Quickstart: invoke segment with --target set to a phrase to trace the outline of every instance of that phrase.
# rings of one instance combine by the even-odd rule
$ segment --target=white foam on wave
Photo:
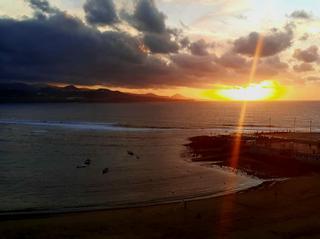
[[[199,128],[191,127],[193,128],[181,127],[163,127],[145,126],[123,125],[116,123],[85,122],[58,121],[48,121],[26,120],[0,119],[0,125],[23,125],[27,126],[48,127],[62,128],[76,130],[86,130],[109,131],[119,131],[134,132],[157,131],[174,131],[181,130],[185,131],[190,130],[214,132],[222,132],[233,133],[238,128],[235,126],[229,126],[219,125],[211,127],[205,128]],[[287,128],[279,127],[273,127],[259,126],[248,126],[243,128],[243,133],[249,133],[265,131],[265,132],[272,131],[287,131]],[[314,129],[313,132],[319,132],[319,129]],[[302,128],[296,130],[300,131],[306,131]]]
[[[106,123],[84,122],[66,122],[60,121],[62,122],[52,121],[41,121],[21,120],[0,120],[0,124],[7,125],[22,125],[29,126],[50,127],[55,127],[71,129],[78,130],[91,130],[118,131],[145,131],[156,130],[158,129],[150,128],[145,128],[123,127],[118,125],[114,123]]]

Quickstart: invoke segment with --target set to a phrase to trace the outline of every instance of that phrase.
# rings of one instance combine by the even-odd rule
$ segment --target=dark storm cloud
[[[217,61],[218,63],[226,67],[235,69],[247,67],[248,65],[248,63],[246,59],[238,54],[231,52],[225,52]]]
[[[166,27],[165,20],[166,16],[161,12],[157,8],[155,4],[154,0],[138,0],[135,6],[134,11],[132,14],[123,11],[121,15],[127,22],[135,28],[143,33],[143,41],[145,45],[149,48],[152,53],[177,53],[180,47],[179,38],[182,30],[174,29],[170,29]]]
[[[93,25],[103,26],[106,25],[113,24],[119,21],[113,0],[87,0],[83,7],[86,15],[85,17],[86,17],[87,22]]]
[[[272,32],[265,35],[262,35],[263,39],[263,48],[261,54],[262,57],[271,56],[281,52],[285,50],[291,46],[293,38],[292,26],[288,25],[283,31],[279,31],[275,29]],[[241,37],[234,41],[234,51],[241,54],[249,56],[253,56],[255,52],[258,40],[260,36],[258,32],[253,32],[245,37]]]
[[[298,60],[309,63],[312,62],[318,61],[319,59],[318,47],[314,45],[304,50],[298,49],[297,48],[292,56]]]
[[[127,16],[127,18],[131,24],[139,30],[145,32],[162,33],[166,31],[165,20],[166,16],[161,12],[158,10],[155,4],[154,0],[139,0],[137,3],[135,10],[132,16]]]
[[[297,10],[293,12],[290,15],[291,18],[300,19],[310,19],[312,18],[312,14],[307,12],[304,10]]]
[[[204,56],[209,55],[208,48],[212,47],[211,46],[211,45],[207,43],[207,42],[202,39],[199,40],[190,44],[190,50],[193,55]]]
[[[45,13],[53,13],[58,11],[59,10],[51,6],[47,0],[27,0],[27,2],[29,2],[30,7],[34,9],[35,11],[39,11]]]
[[[54,14],[45,15],[40,18],[36,17],[20,20],[0,18],[0,82],[17,81],[23,82],[54,83],[65,83],[91,85],[96,84],[102,84],[110,86],[130,87],[134,88],[155,87],[197,85],[198,79],[187,81],[193,74],[191,68],[186,71],[184,66],[171,61],[170,55],[160,57],[148,53],[143,50],[140,36],[132,36],[125,32],[117,31],[110,31],[102,32],[95,28],[85,24],[79,19],[57,10]],[[162,39],[163,34],[159,34],[161,40],[150,40],[149,47],[153,44],[153,51],[164,52],[178,51],[177,45],[168,38]],[[201,68],[212,72],[211,64],[206,67],[201,60],[192,64],[194,71],[200,72]],[[206,71],[200,73],[206,75]],[[194,68],[199,65],[199,69]]]
[[[144,36],[144,44],[154,53],[173,53],[178,51],[179,50],[179,46],[175,41],[171,40],[171,38],[169,34],[164,34],[150,33],[146,33]]]
[[[84,23],[81,19],[69,15],[51,6],[46,0],[28,0],[35,13],[31,18],[20,19],[0,18],[0,82],[17,81],[24,82],[81,84],[86,85],[103,84],[101,85],[134,88],[156,88],[178,86],[188,86],[201,87],[216,83],[216,78],[221,82],[227,79],[234,79],[247,78],[251,59],[240,54],[250,55],[250,51],[243,51],[238,53],[234,51],[227,52],[218,58],[211,52],[212,44],[202,40],[194,42],[183,36],[181,30],[168,28],[165,24],[165,16],[156,7],[153,0],[138,0],[132,13],[126,13],[126,21],[136,28],[135,34],[114,28],[103,31],[98,29],[96,25],[109,25],[118,21],[125,26],[123,19],[119,17],[111,1],[96,1],[88,0],[85,5],[88,24]],[[290,28],[282,31],[274,31],[266,36],[265,43],[268,50],[264,52],[264,56],[273,55],[270,53],[279,52],[286,48],[283,44],[290,42],[291,37]],[[276,58],[265,57],[259,68],[274,74],[286,70],[287,65]],[[256,43],[252,37],[247,37],[252,44]],[[276,39],[279,46],[274,46]],[[115,14],[115,18],[111,17],[113,13]],[[237,46],[244,43],[240,42]]]
[[[300,72],[313,71],[314,69],[312,64],[308,63],[301,63],[300,65],[296,65],[292,68],[297,72]]]
[[[139,45],[139,41],[125,33],[111,31],[102,33],[97,30],[85,26],[80,20],[61,13],[42,19],[32,19],[24,20],[0,19],[0,26],[0,61],[2,68],[1,79],[25,80],[36,81],[43,81],[89,83],[95,83],[103,81],[112,83],[123,71],[123,69],[134,69],[136,65],[144,65],[147,58],[145,54],[140,51]]]
[[[198,56],[187,54],[178,54],[171,56],[172,61],[178,66],[183,69],[183,70],[186,74],[187,75],[202,76],[211,75],[215,75],[219,73],[221,74],[224,73],[224,69],[217,64],[216,61],[216,57],[212,55],[204,56]]]

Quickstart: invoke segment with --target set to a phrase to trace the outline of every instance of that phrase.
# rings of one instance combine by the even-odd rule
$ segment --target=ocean
[[[175,103],[137,103],[115,104],[72,103],[50,104],[0,104],[0,214],[71,211],[110,208],[160,203],[220,195],[248,188],[260,184],[262,180],[203,163],[192,163],[184,146],[190,136],[235,133],[242,103],[177,102]],[[256,102],[248,104],[244,126],[246,132],[287,130],[320,131],[320,102]],[[91,159],[91,164],[83,167],[86,159]],[[231,178],[235,183],[230,185],[226,183]],[[107,167],[109,172],[102,173]],[[135,155],[128,155],[129,150]]]

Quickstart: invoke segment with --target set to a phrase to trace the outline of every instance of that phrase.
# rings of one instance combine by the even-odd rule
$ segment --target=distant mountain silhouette
[[[171,99],[182,100],[190,100],[190,98],[188,98],[180,94],[174,94],[176,95],[172,95],[171,98]]]
[[[85,88],[79,88],[75,86],[71,85],[63,87],[59,87],[47,85],[35,85],[19,83],[4,83],[0,85],[0,103],[21,102],[91,102],[150,102],[173,101],[185,100],[181,98],[176,98],[160,96],[153,94],[139,94],[125,93],[118,91],[114,91],[106,89],[101,89],[93,90]]]
[[[63,87],[63,90],[72,91],[79,91],[79,88],[78,88],[73,85],[70,85]]]

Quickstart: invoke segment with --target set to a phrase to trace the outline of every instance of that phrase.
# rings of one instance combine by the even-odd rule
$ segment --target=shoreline
[[[68,210],[64,211],[63,209],[59,210],[53,210],[35,211],[30,213],[29,211],[18,211],[15,213],[8,212],[8,213],[0,213],[0,221],[23,220],[35,219],[40,218],[49,218],[59,216],[75,215],[79,214],[90,213],[111,213],[117,211],[128,210],[132,210],[146,208],[166,206],[175,205],[188,205],[188,203],[199,202],[206,200],[211,200],[235,195],[245,193],[263,188],[266,186],[275,184],[279,182],[286,181],[282,179],[276,180],[278,179],[270,180],[264,180],[259,184],[248,188],[235,190],[223,193],[211,194],[206,195],[174,200],[158,202],[154,203],[139,203],[132,205],[113,207],[91,208],[84,209],[76,208],[73,210]],[[290,180],[289,178],[285,180]]]
[[[154,125],[133,125],[116,122],[74,121],[65,121],[43,120],[15,120],[3,118],[4,119],[0,119],[0,125],[8,126],[12,125],[21,126],[33,126],[40,127],[45,129],[50,128],[57,128],[73,130],[81,130],[85,131],[89,130],[106,131],[122,131],[135,132],[148,131],[152,132],[157,131],[194,131],[227,130],[229,134],[236,132],[237,128],[237,124],[216,124],[206,127],[201,127],[171,126],[173,127],[168,126],[158,127]],[[267,134],[272,130],[271,134],[272,133],[282,133],[293,132],[291,128],[279,125],[274,125],[270,126],[265,124],[247,124],[243,125],[244,133],[251,134],[257,132],[261,132]],[[307,130],[307,128],[296,128],[296,132],[303,132]],[[314,133],[320,133],[320,129],[316,128]]]
[[[241,190],[226,193],[187,198],[148,204],[138,204],[131,206],[95,209],[89,208],[84,210],[44,213],[0,214],[0,238],[12,239],[19,238],[89,238],[95,239],[110,238],[114,239],[149,238],[183,239],[240,238],[320,238],[320,222],[318,218],[320,214],[320,175],[319,166],[313,166],[313,170],[305,166],[309,161],[297,161],[289,154],[285,157],[279,157],[280,163],[269,157],[262,157],[260,153],[244,151],[240,156],[239,171],[248,172],[247,176],[259,174],[269,176],[262,179],[258,185]],[[225,155],[226,163],[229,156],[224,150],[230,148],[231,136],[218,137],[214,136],[193,138],[192,150],[200,156],[196,162],[214,162],[217,156]],[[259,142],[267,143],[267,148],[273,140],[262,138],[258,138]],[[234,182],[231,177],[226,183],[229,187],[234,187]],[[244,144],[244,149],[248,149],[252,144]],[[253,139],[245,138],[249,143]],[[222,153],[216,150],[220,149],[222,145]],[[264,163],[263,167],[256,162]],[[272,178],[275,174],[279,177]],[[268,169],[268,165],[274,168]]]
[[[211,136],[203,135],[189,138],[189,143],[185,144],[189,154],[193,162],[201,162],[210,163],[217,166],[230,168],[233,170],[243,172],[250,176],[254,176],[260,179],[287,178],[291,178],[310,175],[314,173],[320,173],[320,166],[319,162],[320,154],[320,148],[319,133],[304,133],[282,132],[264,132],[252,134],[243,134],[239,142],[240,147],[238,156],[237,165],[232,165],[231,159],[234,145],[237,139],[235,135],[219,135]],[[278,139],[278,135],[282,135],[282,139]],[[303,142],[300,138],[304,138]]]
[[[292,178],[285,181],[275,182],[269,182],[253,188],[224,196],[190,201],[184,205],[182,202],[143,207],[74,213],[67,213],[52,215],[1,219],[0,228],[0,234],[5,238],[19,238],[19,235],[24,235],[28,238],[43,238],[49,235],[53,238],[170,238],[223,238],[227,237],[246,238],[262,238],[259,236],[266,236],[263,238],[282,238],[286,235],[305,235],[309,235],[311,229],[315,235],[320,235],[319,227],[320,223],[317,217],[320,207],[318,202],[320,198],[320,175],[312,175],[312,176]]]
[[[91,207],[89,206],[75,207],[56,209],[45,209],[15,210],[4,212],[0,212],[0,222],[5,218],[24,218],[42,217],[68,214],[73,213],[82,213],[121,210],[149,207],[165,205],[173,204],[186,203],[200,200],[211,199],[225,196],[243,192],[256,188],[258,188],[266,184],[284,180],[282,179],[272,179],[264,180],[262,178],[259,184],[243,187],[238,188],[231,190],[225,190],[214,193],[201,194],[192,196],[168,200],[164,199],[154,200],[146,202],[141,202],[125,204],[117,206],[95,206]]]

